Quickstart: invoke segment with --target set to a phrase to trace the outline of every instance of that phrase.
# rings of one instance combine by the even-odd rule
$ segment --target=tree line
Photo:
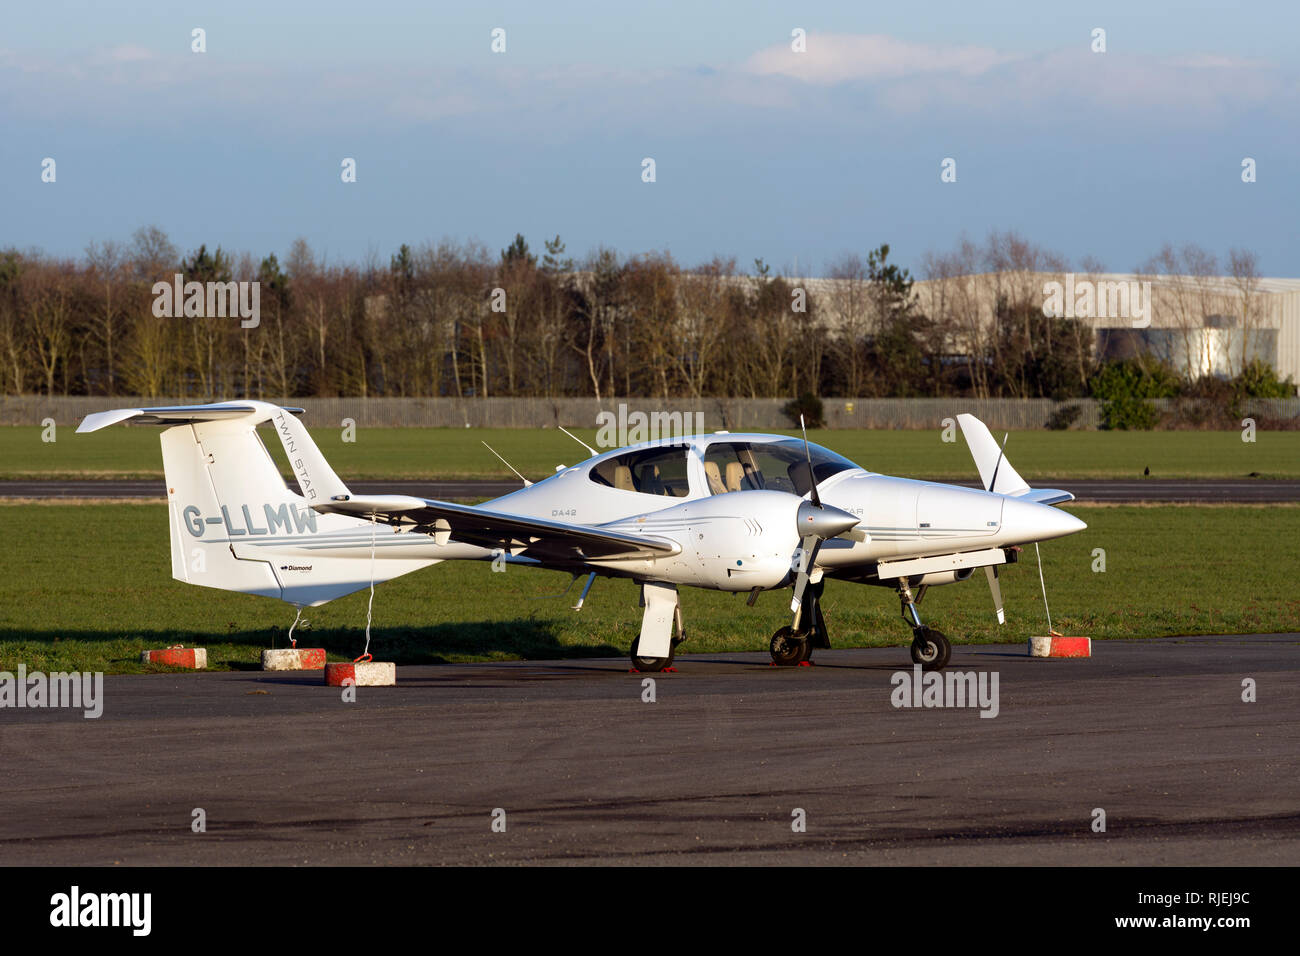
[[[281,260],[204,247],[182,254],[162,230],[147,225],[127,239],[91,243],[79,259],[11,249],[0,251],[0,394],[287,398],[317,396],[615,396],[677,397],[890,396],[1070,397],[1086,395],[1099,370],[1087,322],[1043,315],[1042,288],[1024,278],[1032,271],[1064,271],[1064,260],[1013,234],[993,233],[982,246],[963,240],[953,251],[924,257],[931,293],[922,305],[911,274],[891,260],[889,245],[841,257],[829,270],[829,284],[781,275],[760,259],[744,270],[731,258],[685,267],[665,251],[623,256],[603,247],[575,261],[558,235],[534,252],[522,235],[497,253],[474,241],[402,245],[386,264],[373,255],[362,263],[329,263],[300,238]],[[188,282],[259,282],[260,318],[252,329],[227,316],[158,314],[156,282],[170,283],[177,272]],[[974,292],[959,277],[976,275],[994,288]],[[992,302],[993,318],[981,314],[981,301]]]

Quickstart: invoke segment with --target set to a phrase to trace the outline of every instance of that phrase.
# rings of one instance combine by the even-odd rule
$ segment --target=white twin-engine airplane
[[[1017,546],[1072,534],[1087,526],[1051,505],[1074,499],[1070,492],[1029,488],[984,425],[969,414],[957,416],[986,491],[879,475],[813,443],[779,435],[718,433],[646,442],[601,454],[476,507],[401,495],[354,495],[332,469],[292,409],[254,400],[205,405],[114,410],[86,416],[78,433],[127,422],[169,426],[160,434],[170,509],[172,576],[188,583],[278,598],[302,610],[447,559],[501,560],[588,575],[578,608],[597,575],[631,578],[641,585],[642,627],[630,651],[636,669],[655,672],[669,666],[684,635],[677,588],[682,585],[749,594],[750,606],[761,591],[793,587],[792,621],[770,639],[772,661],[791,666],[808,660],[815,648],[830,646],[820,603],[825,577],[893,588],[899,593],[904,620],[913,628],[912,660],[927,669],[942,669],[951,654],[947,637],[922,623],[917,607],[928,587],[962,581],[985,567],[1000,623],[1004,618],[996,567],[1016,558]],[[299,493],[289,489],[257,432],[260,423],[273,425],[296,477]]]

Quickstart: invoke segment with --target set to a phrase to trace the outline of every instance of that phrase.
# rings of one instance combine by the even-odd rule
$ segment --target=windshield
[[[763,489],[786,491],[802,496],[810,491],[804,445],[801,439],[791,438],[771,443],[731,442],[714,442],[709,445],[704,456],[705,472],[711,494],[720,494],[734,491]],[[817,484],[842,471],[859,468],[855,463],[818,445],[809,444],[808,449]]]

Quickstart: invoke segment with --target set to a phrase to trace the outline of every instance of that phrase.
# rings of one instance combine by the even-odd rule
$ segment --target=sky
[[[63,3],[55,1],[7,8],[0,30],[0,245],[78,257],[92,240],[127,239],[140,225],[157,224],[186,252],[200,245],[281,257],[300,236],[327,262],[386,260],[403,243],[476,240],[500,250],[520,231],[535,249],[558,233],[577,258],[604,245],[625,255],[663,250],[688,267],[722,255],[747,268],[759,257],[786,274],[825,275],[840,256],[890,243],[894,258],[922,276],[924,255],[1009,229],[1078,265],[1087,256],[1113,271],[1132,271],[1166,244],[1197,243],[1226,261],[1229,248],[1253,249],[1265,276],[1300,276],[1300,3],[1089,3],[653,2],[383,3]],[[356,160],[356,182],[341,181],[345,158]],[[940,180],[946,158],[955,161],[956,182]],[[55,182],[41,181],[45,159],[55,160]],[[192,52],[195,28],[204,30],[206,52]],[[1255,182],[1241,181],[1245,159],[1254,159]],[[491,49],[497,28],[504,30],[505,52]],[[645,159],[654,159],[654,182],[643,181]],[[1105,52],[1093,52],[1098,28],[1105,30]]]

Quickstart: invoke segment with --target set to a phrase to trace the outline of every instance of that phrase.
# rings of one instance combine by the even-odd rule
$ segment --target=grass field
[[[1242,442],[1240,432],[1169,432],[1026,431],[1011,434],[1006,455],[1025,479],[1140,476],[1147,467],[1155,478],[1300,477],[1300,432],[1259,432],[1254,443]],[[573,464],[588,456],[573,440],[554,429],[358,429],[355,443],[342,442],[340,430],[314,427],[314,436],[339,474],[345,478],[509,478],[512,474],[480,443],[485,440],[534,481],[553,472],[557,464]],[[59,428],[56,442],[43,442],[39,427],[0,426],[0,478],[163,477],[157,427],[121,427],[79,436],[69,425]],[[942,478],[972,478],[976,473],[963,439],[943,443],[938,431],[840,431],[811,432],[810,438],[874,471],[907,476]],[[280,459],[279,444],[267,429],[263,439]],[[594,429],[575,432],[591,445],[595,440]]]
[[[179,643],[208,647],[211,669],[253,667],[264,647],[284,645],[293,610],[278,601],[183,585],[170,578],[166,508],[151,504],[0,505],[0,524],[7,545],[0,552],[0,669],[140,671],[139,650]],[[1045,576],[1056,630],[1100,639],[1300,630],[1300,506],[1123,506],[1072,508],[1090,526],[1086,532],[1042,546]],[[553,598],[568,582],[568,575],[517,568],[496,575],[483,563],[443,563],[376,588],[372,650],[378,658],[407,663],[625,655],[641,619],[633,583],[599,579],[580,614],[567,610],[577,592]],[[1017,641],[1047,632],[1032,549],[1002,576],[1009,624],[997,627],[982,574],[965,583],[932,589],[921,606],[924,619],[959,642]],[[765,650],[771,633],[788,620],[788,591],[765,594],[751,610],[740,597],[692,589],[682,590],[689,651]],[[905,645],[911,636],[899,617],[897,597],[889,590],[829,582],[823,601],[834,646]],[[362,649],[367,593],[361,592],[306,613],[312,627],[300,635],[310,645],[325,646],[335,659],[354,658]],[[1097,548],[1105,550],[1105,572],[1092,571]]]

